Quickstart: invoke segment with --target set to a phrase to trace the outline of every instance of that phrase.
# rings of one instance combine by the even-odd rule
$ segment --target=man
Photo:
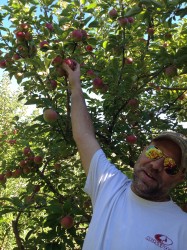
[[[71,107],[73,136],[78,148],[83,167],[87,176],[85,190],[91,197],[93,208],[93,215],[83,247],[84,250],[157,250],[161,249],[172,250],[183,250],[187,249],[187,214],[180,209],[171,199],[169,194],[171,189],[180,183],[185,180],[187,165],[187,140],[183,135],[172,132],[167,132],[162,134],[156,138],[145,148],[135,164],[134,171],[134,177],[132,181],[112,164],[107,159],[98,142],[95,137],[94,129],[88,112],[86,106],[81,87],[80,78],[80,67],[78,63],[74,72],[64,63],[64,68],[67,72],[71,90]]]

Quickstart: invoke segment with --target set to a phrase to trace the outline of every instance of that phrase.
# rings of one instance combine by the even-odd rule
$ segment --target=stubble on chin
[[[133,176],[132,184],[131,187],[133,192],[139,196],[143,198],[151,200],[158,195],[158,191],[159,191],[158,185],[152,186],[151,186],[144,182],[139,177],[137,173],[134,173]]]

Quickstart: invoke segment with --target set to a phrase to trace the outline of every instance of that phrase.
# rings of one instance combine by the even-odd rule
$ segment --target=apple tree
[[[92,1],[78,0],[74,1],[32,0],[8,0],[7,5],[1,6],[0,25],[1,36],[0,45],[1,49],[0,62],[0,67],[9,74],[10,78],[14,77],[23,90],[19,97],[19,101],[26,100],[25,105],[36,105],[36,110],[27,122],[23,121],[21,112],[13,124],[18,131],[16,147],[11,158],[6,160],[6,164],[1,165],[1,171],[7,184],[12,181],[22,182],[17,193],[8,197],[5,195],[1,198],[3,205],[0,210],[1,215],[12,214],[12,229],[15,239],[12,249],[80,249],[91,217],[91,207],[89,198],[82,191],[85,181],[85,176],[82,170],[76,147],[72,137],[71,124],[71,107],[70,102],[71,94],[68,84],[66,72],[62,68],[63,61],[74,69],[75,65],[73,59],[80,63],[82,86],[88,106],[96,131],[96,135],[102,147],[113,162],[131,177],[133,165],[142,149],[150,139],[158,133],[165,130],[174,130],[187,135],[187,130],[180,124],[186,120],[187,97],[186,93],[187,69],[187,48],[186,44],[187,32],[187,5],[185,0],[151,0],[99,1]],[[179,205],[187,203],[185,194],[186,182],[171,193],[173,197]]]

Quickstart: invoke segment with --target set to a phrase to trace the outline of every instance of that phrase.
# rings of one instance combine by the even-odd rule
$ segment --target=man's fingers
[[[70,67],[64,62],[62,65],[63,69],[69,74],[69,72],[71,72],[72,71]]]

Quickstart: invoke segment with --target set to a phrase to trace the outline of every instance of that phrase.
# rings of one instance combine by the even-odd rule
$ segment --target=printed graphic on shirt
[[[148,236],[145,239],[149,241],[150,243],[154,244],[160,248],[166,250],[172,250],[173,241],[167,236],[162,234],[158,234],[154,235],[154,237]]]

